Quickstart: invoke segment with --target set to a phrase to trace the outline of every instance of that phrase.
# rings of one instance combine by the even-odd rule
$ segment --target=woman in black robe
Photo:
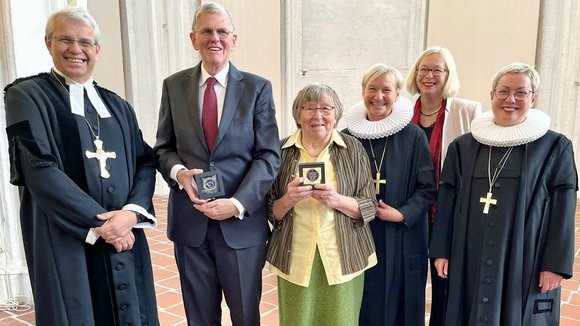
[[[435,200],[435,184],[433,164],[424,132],[417,126],[410,123],[413,112],[410,100],[400,97],[403,76],[397,70],[384,64],[376,64],[369,69],[363,78],[362,91],[364,105],[356,106],[347,118],[347,132],[358,138],[362,143],[369,157],[379,204],[376,217],[370,224],[377,251],[378,265],[365,272],[365,284],[359,325],[424,325],[425,317],[425,290],[427,270],[427,212]]]
[[[507,325],[511,326],[530,325],[559,325],[561,280],[571,278],[574,255],[574,220],[576,203],[577,179],[572,144],[565,136],[549,130],[550,117],[537,109],[530,109],[538,97],[539,75],[531,66],[520,63],[511,63],[496,73],[491,92],[492,109],[473,120],[471,133],[461,136],[450,145],[442,173],[438,197],[438,216],[435,222],[429,256],[434,257],[439,276],[449,279],[448,303],[445,315],[445,325]]]

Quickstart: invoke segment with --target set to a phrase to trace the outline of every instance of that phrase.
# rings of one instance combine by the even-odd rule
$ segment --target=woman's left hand
[[[331,185],[323,184],[313,185],[313,190],[312,197],[324,205],[333,208],[337,207],[338,201],[340,196]]]

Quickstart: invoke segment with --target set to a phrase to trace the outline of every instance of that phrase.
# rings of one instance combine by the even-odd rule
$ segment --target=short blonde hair
[[[381,75],[386,75],[390,77],[394,80],[397,90],[401,89],[403,85],[403,77],[399,70],[393,67],[391,67],[383,63],[376,63],[368,68],[362,79],[362,87],[363,91],[365,90],[367,85],[378,77],[383,76]]]
[[[411,68],[406,78],[406,87],[408,92],[412,95],[414,95],[421,92],[420,91],[416,82],[417,72],[421,61],[427,56],[439,53],[443,58],[447,72],[447,77],[443,91],[443,98],[449,98],[457,95],[459,91],[459,79],[455,62],[451,53],[447,48],[439,47],[438,46],[426,49],[417,59],[413,66]]]
[[[532,87],[532,92],[537,94],[540,83],[540,78],[539,73],[535,70],[533,66],[524,63],[518,62],[513,62],[503,67],[497,72],[495,74],[492,81],[492,92],[496,88],[500,78],[509,73],[522,73],[528,76],[530,80]]]

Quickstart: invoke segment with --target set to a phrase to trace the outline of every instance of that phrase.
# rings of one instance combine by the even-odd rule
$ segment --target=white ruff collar
[[[394,105],[391,113],[384,119],[377,121],[369,121],[366,117],[366,109],[362,101],[354,105],[347,113],[344,118],[346,123],[347,128],[354,137],[365,139],[377,139],[386,137],[394,134],[398,132],[408,125],[412,118],[413,114],[413,106],[410,100],[404,97],[400,97]]]
[[[518,125],[505,127],[494,124],[493,111],[487,111],[479,115],[472,121],[471,128],[471,133],[477,141],[485,145],[497,147],[508,147],[526,144],[534,141],[545,135],[549,128],[551,121],[550,117],[545,113],[537,109],[530,109],[524,121]]]

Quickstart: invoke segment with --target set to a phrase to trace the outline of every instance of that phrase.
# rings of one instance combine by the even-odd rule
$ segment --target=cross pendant
[[[480,203],[485,203],[483,211],[484,214],[488,214],[490,205],[492,205],[496,206],[497,204],[497,200],[492,198],[492,194],[491,192],[487,192],[487,196],[485,198],[483,197],[480,198]]]
[[[380,172],[377,172],[376,175],[376,177],[374,181],[375,182],[375,186],[376,194],[379,194],[380,190],[380,184],[386,184],[386,179],[380,179]]]
[[[109,178],[110,176],[109,172],[106,169],[106,161],[109,157],[113,159],[117,157],[115,152],[107,152],[103,150],[103,142],[97,138],[94,141],[94,143],[96,150],[95,152],[86,151],[85,155],[88,158],[95,158],[98,160],[100,169],[100,176],[103,178]]]

